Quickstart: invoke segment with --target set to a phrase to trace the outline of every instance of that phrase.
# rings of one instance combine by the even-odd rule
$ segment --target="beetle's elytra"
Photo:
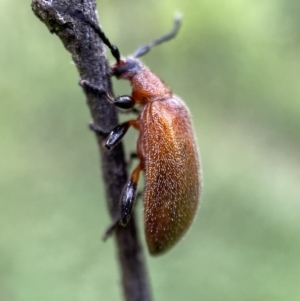
[[[88,22],[98,34],[102,40],[109,48],[117,62],[110,68],[113,75],[120,79],[125,79],[130,81],[132,88],[132,96],[124,95],[113,99],[107,94],[111,102],[118,107],[125,109],[131,109],[137,104],[142,107],[138,118],[120,124],[111,131],[105,142],[105,148],[110,149],[119,142],[131,126],[140,131],[137,143],[137,155],[139,159],[139,163],[132,173],[122,193],[119,224],[124,226],[128,224],[135,199],[140,172],[145,171],[144,210],[145,233],[149,252],[153,255],[163,253],[172,247],[183,235],[187,230],[192,222],[196,212],[200,195],[201,183],[199,159],[189,111],[183,101],[172,93],[162,80],[137,59],[147,52],[153,47],[176,36],[180,26],[180,18],[176,18],[172,31],[148,44],[139,48],[131,57],[121,58],[118,48],[111,44],[100,27],[92,22]],[[97,88],[86,81],[82,81],[82,85],[86,88],[97,92]],[[97,131],[97,126],[92,127]]]

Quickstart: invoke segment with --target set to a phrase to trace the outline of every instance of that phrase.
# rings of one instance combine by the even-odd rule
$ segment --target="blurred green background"
[[[200,300],[219,301],[234,300],[253,301],[300,300],[300,112],[300,2],[292,0],[214,0],[174,1],[168,0],[144,1],[98,0],[98,8],[102,24],[111,40],[118,45],[124,55],[170,29],[174,12],[179,10],[184,16],[183,28],[176,40],[152,50],[143,61],[184,99],[191,110],[203,164],[204,184],[201,209],[191,229],[181,243],[162,257],[152,258],[146,255],[155,300]],[[103,243],[100,239],[103,230],[109,223],[98,164],[98,152],[94,136],[86,129],[90,118],[84,96],[77,84],[78,75],[70,57],[56,36],[50,35],[47,29],[31,12],[30,1],[1,0],[0,21],[0,263],[0,301],[121,300],[120,283],[113,240]],[[125,140],[127,152],[134,150],[136,133],[132,130]],[[116,94],[130,93],[129,83],[114,82]],[[136,208],[142,229],[142,204]]]

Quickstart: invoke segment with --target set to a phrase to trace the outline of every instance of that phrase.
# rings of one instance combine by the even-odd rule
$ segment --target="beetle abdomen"
[[[144,198],[145,233],[148,246],[150,253],[154,255],[165,251],[172,247],[183,235],[190,225],[195,215],[199,198],[200,186],[200,179],[198,157],[194,136],[191,125],[190,115],[184,103],[178,98],[174,96],[168,100],[151,102],[146,105],[143,110],[140,117],[140,136],[138,142],[138,151],[141,156],[145,171],[146,183]]]

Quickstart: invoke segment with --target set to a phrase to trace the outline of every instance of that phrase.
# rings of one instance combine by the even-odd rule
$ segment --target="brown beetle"
[[[140,131],[137,143],[137,155],[140,162],[133,172],[123,191],[121,198],[121,211],[118,223],[123,226],[128,225],[135,199],[140,172],[145,171],[144,211],[145,233],[148,247],[151,254],[155,255],[166,251],[174,245],[186,232],[193,220],[197,209],[201,185],[199,160],[189,111],[183,101],[172,93],[162,80],[153,73],[137,59],[146,53],[153,47],[176,36],[180,26],[180,18],[175,18],[174,27],[169,33],[140,48],[131,56],[127,58],[121,58],[117,47],[112,45],[98,25],[88,22],[98,34],[102,40],[109,48],[116,61],[111,70],[113,75],[120,79],[125,79],[130,81],[132,88],[132,94],[118,97],[114,99],[107,94],[110,101],[119,108],[126,109],[131,109],[137,104],[141,106],[141,110],[137,119],[128,121],[118,125],[112,130],[105,142],[105,148],[110,149],[120,141],[130,126]],[[80,83],[86,88],[99,93],[104,93],[84,80]],[[91,127],[96,131],[101,132],[95,125]]]

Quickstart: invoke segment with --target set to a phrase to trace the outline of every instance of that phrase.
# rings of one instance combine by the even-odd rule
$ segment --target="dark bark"
[[[110,78],[108,74],[109,70],[103,44],[101,40],[90,26],[83,22],[79,18],[73,17],[78,13],[83,13],[86,18],[98,22],[95,12],[96,6],[94,0],[32,0],[32,8],[37,17],[46,25],[51,33],[55,33],[61,40],[66,49],[70,52],[78,70],[80,79],[84,79],[103,90],[111,91],[111,85]],[[127,227],[118,227],[113,235],[116,239],[117,252],[119,261],[125,300],[130,301],[150,301],[151,299],[144,259],[137,233],[134,216]],[[104,183],[106,188],[106,198],[109,210],[112,220],[117,219],[119,212],[119,201],[122,190],[126,183],[127,179],[126,164],[125,164],[123,147],[121,143],[109,151],[105,150],[102,145],[103,138],[99,135],[97,135],[101,165]],[[111,130],[118,122],[117,114],[115,107],[108,102],[104,96],[96,95],[90,91],[86,90],[85,92],[89,109],[94,123],[102,129]]]

